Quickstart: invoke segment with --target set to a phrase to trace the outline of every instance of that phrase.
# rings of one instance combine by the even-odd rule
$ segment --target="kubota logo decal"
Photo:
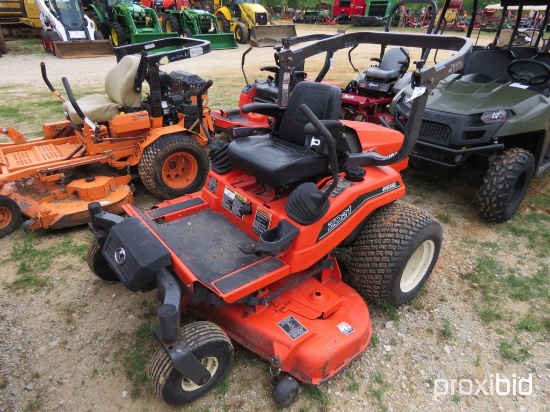
[[[342,212],[330,221],[327,223],[328,227],[328,232],[326,233],[329,233],[337,227],[347,219],[352,213],[351,205]]]

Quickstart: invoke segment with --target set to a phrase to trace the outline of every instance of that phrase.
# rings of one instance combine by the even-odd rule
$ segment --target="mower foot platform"
[[[288,268],[280,259],[273,257],[259,256],[253,253],[245,253],[241,250],[249,249],[256,242],[245,233],[230,222],[221,214],[206,209],[198,213],[186,216],[180,219],[164,223],[157,223],[147,218],[151,227],[184,264],[205,284],[226,294],[260,279],[266,275],[273,275],[274,270],[285,274],[288,273]],[[224,234],[219,236],[211,236],[215,233]]]

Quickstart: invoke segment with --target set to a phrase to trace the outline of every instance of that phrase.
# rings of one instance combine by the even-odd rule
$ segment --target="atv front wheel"
[[[124,30],[123,26],[116,22],[112,22],[114,23],[111,23],[110,32],[110,37],[112,45],[116,47],[118,46],[122,46],[127,44],[125,31]]]
[[[21,211],[17,203],[11,199],[3,195],[0,195],[0,238],[4,237],[8,235],[14,231],[17,227],[22,217]]]
[[[204,149],[193,139],[183,134],[173,134],[159,138],[145,149],[141,160],[138,165],[138,172],[141,179],[148,190],[156,196],[165,199],[171,199],[200,190],[205,182],[209,167],[208,157]]]
[[[174,32],[180,34],[180,29],[178,21],[176,17],[172,14],[165,14],[162,24],[163,24],[163,31],[166,33],[170,33]]]
[[[241,44],[246,44],[249,40],[249,31],[247,27],[244,23],[237,23],[234,30],[234,35],[237,42]]]
[[[483,180],[478,193],[477,206],[482,218],[491,223],[501,223],[510,219],[520,206],[526,194],[534,175],[535,162],[534,157],[529,151],[519,148],[513,148],[504,152],[493,160]]]
[[[103,280],[108,281],[117,282],[120,280],[116,274],[111,268],[103,256],[101,252],[102,247],[97,239],[96,240],[95,236],[88,248],[87,255],[87,262],[90,269],[95,275]]]
[[[363,298],[370,301],[384,300],[396,306],[402,305],[412,299],[419,291],[431,273],[439,255],[442,241],[442,229],[438,221],[427,213],[409,205],[393,203],[378,210],[367,222],[354,242],[349,260],[350,285],[356,289]]]
[[[160,399],[172,406],[182,406],[198,398],[208,392],[223,378],[229,367],[233,356],[233,347],[227,335],[217,326],[210,322],[204,321],[199,321],[184,326],[181,330],[181,337],[191,349],[193,354],[210,373],[212,377],[203,385],[195,384],[173,368],[171,359],[163,347],[159,347],[155,353],[149,365],[149,374],[154,390]]]

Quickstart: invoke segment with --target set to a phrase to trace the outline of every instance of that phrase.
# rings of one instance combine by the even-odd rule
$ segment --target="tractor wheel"
[[[94,39],[97,40],[104,40],[104,37],[101,31],[94,31]]]
[[[501,223],[506,221],[511,218],[518,209],[526,194],[534,175],[535,162],[534,157],[529,151],[519,148],[512,148],[502,153],[493,160],[484,178],[480,187],[477,200],[477,206],[482,218],[491,223]]]
[[[138,173],[143,183],[150,192],[163,199],[171,199],[200,190],[205,182],[209,167],[209,162],[206,152],[195,140],[184,134],[174,134],[160,137],[145,149],[141,160],[138,165]]]
[[[0,195],[0,239],[10,234],[17,228],[22,217],[21,211],[17,203],[11,199],[4,195]]]
[[[221,24],[221,28],[224,34],[225,33],[229,33],[231,32],[230,27],[230,23],[225,16],[221,13],[218,13],[216,17]]]
[[[114,47],[122,46],[127,44],[125,31],[122,25],[116,22],[112,22],[114,23],[111,23],[110,32],[110,36],[111,42]]]
[[[52,54],[55,55],[56,55],[54,42],[61,40],[59,34],[55,31],[50,31],[48,34],[48,42],[49,48]]]
[[[423,211],[408,205],[392,203],[378,210],[367,222],[354,242],[349,260],[350,285],[356,289],[363,298],[370,301],[384,300],[396,306],[406,303],[416,295],[429,276],[438,258],[442,241],[442,228],[436,219]]]
[[[7,47],[5,39],[3,34],[1,31],[1,27],[0,29],[0,55],[7,53]]]
[[[116,274],[111,268],[103,256],[101,252],[102,247],[97,239],[96,240],[95,236],[88,248],[87,255],[87,262],[90,269],[96,276],[106,281],[118,282],[120,280]]]
[[[94,22],[95,26],[95,30],[101,32],[102,36],[103,35],[102,39],[109,38],[109,28],[107,24],[102,23],[99,17],[99,16],[95,10],[91,9],[88,13],[88,17]]]
[[[193,36],[193,35],[192,31],[188,28],[184,28],[182,31],[182,36],[186,38],[192,38]]]
[[[169,14],[165,14],[163,20],[162,25],[163,31],[167,33],[171,33],[174,32],[179,34],[180,32],[180,28],[178,20],[173,14],[167,13]]]
[[[210,380],[202,385],[198,385],[186,378],[172,367],[171,359],[163,347],[159,347],[153,356],[149,366],[149,374],[154,390],[160,399],[172,406],[180,407],[198,398],[208,392],[223,378],[229,367],[233,356],[233,347],[227,335],[217,326],[210,322],[204,321],[199,321],[184,326],[181,330],[181,337],[187,344],[199,361],[211,374]]]
[[[48,31],[42,31],[40,35],[42,46],[45,52],[49,53],[51,52],[49,42],[49,36]]]
[[[243,23],[237,23],[234,30],[234,34],[236,39],[238,43],[242,44],[246,44],[249,40],[249,32],[247,26]]]

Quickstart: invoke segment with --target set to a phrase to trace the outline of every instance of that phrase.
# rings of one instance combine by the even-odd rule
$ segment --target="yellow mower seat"
[[[97,94],[89,95],[77,100],[77,102],[84,114],[92,121],[96,123],[107,122],[122,111],[129,108],[141,106],[141,94],[134,91],[134,82],[140,61],[139,57],[131,55],[127,55],[122,58],[118,64],[107,73],[105,80],[105,88],[106,96]],[[78,125],[82,125],[83,121],[78,115],[69,101],[63,102],[63,109],[66,116],[72,122]]]

